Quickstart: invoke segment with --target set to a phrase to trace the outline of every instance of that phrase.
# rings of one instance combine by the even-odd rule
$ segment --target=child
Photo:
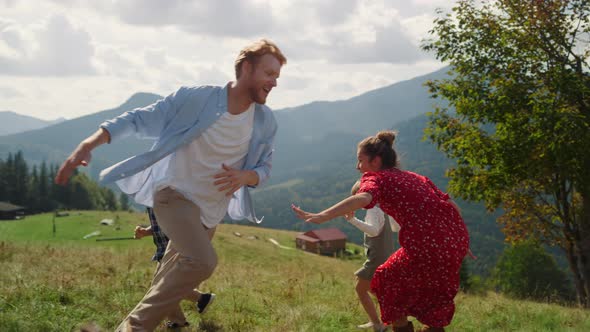
[[[407,316],[414,316],[427,327],[421,331],[444,331],[444,327],[450,324],[455,310],[454,299],[459,289],[459,272],[462,260],[468,252],[469,240],[467,229],[456,205],[426,177],[398,168],[397,154],[393,148],[395,133],[391,131],[382,131],[361,141],[358,146],[357,155],[358,159],[357,168],[362,174],[360,190],[356,194],[319,213],[310,213],[293,205],[292,208],[298,217],[308,222],[321,223],[363,207],[369,209],[378,204],[385,213],[394,217],[401,227],[399,232],[400,248],[385,263],[378,267],[371,282],[371,288],[375,293],[379,301],[382,321],[392,324],[394,332],[407,332],[414,331],[412,323],[407,320]]]
[[[146,227],[136,226],[134,233],[135,239],[140,239],[148,235],[152,235],[156,250],[152,260],[157,262],[157,265],[155,273],[156,274],[161,265],[160,263],[165,255],[168,245],[169,240],[161,230],[156,220],[156,217],[152,208],[147,208],[147,211],[150,222],[150,226]],[[205,313],[206,310],[213,301],[216,295],[213,293],[202,293],[194,289],[187,299],[195,303],[197,311],[202,314]],[[178,328],[190,325],[184,315],[180,306],[177,306],[173,312],[168,317],[166,324],[167,328]],[[175,250],[173,248],[169,248],[170,252]],[[213,233],[209,236],[212,237]]]
[[[365,252],[367,259],[362,267],[354,273],[357,277],[356,291],[362,305],[370,319],[370,322],[358,326],[358,328],[363,329],[373,328],[374,331],[384,331],[385,327],[378,316],[375,306],[369,294],[370,288],[370,282],[377,267],[384,263],[394,250],[393,239],[393,232],[399,231],[399,226],[393,219],[388,217],[377,205],[371,209],[367,210],[364,222],[354,217],[354,211],[345,215],[345,219],[360,230],[364,232],[364,240]],[[354,196],[360,187],[360,181],[356,181],[351,190],[351,194]]]

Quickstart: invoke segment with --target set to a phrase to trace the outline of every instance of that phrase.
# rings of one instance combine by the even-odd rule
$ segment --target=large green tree
[[[71,178],[69,187],[71,191],[70,202],[72,208],[82,210],[103,209],[105,205],[103,197],[99,186],[94,182],[84,173],[81,172]]]
[[[542,246],[534,240],[527,240],[507,248],[500,257],[493,273],[494,284],[501,289],[504,293],[521,298],[547,299],[556,298],[568,298],[569,292],[566,274],[559,269],[553,257],[546,253]]]
[[[562,248],[566,253],[580,303],[590,307],[590,153],[590,75],[589,70],[590,0],[541,0],[531,1],[509,0],[483,1],[459,0],[450,14],[441,12],[422,47],[453,68],[448,79],[428,82],[432,94],[449,102],[432,113],[426,135],[457,164],[448,171],[450,192],[467,200],[484,201],[490,210],[500,207],[506,212],[500,219],[508,239],[516,241],[531,237]]]

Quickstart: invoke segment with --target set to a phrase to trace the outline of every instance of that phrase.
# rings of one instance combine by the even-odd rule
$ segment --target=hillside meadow
[[[0,221],[0,331],[77,331],[81,330],[112,331],[144,294],[156,265],[150,261],[154,248],[150,238],[139,240],[95,241],[100,238],[130,236],[135,225],[148,223],[146,216],[140,213],[83,211],[54,219],[53,214],[34,215],[18,221]],[[182,303],[191,325],[186,331],[355,331],[357,325],[367,321],[355,294],[353,273],[363,261],[362,257],[340,259],[313,255],[294,249],[294,232],[266,229],[261,227],[222,224],[213,241],[219,257],[219,265],[214,275],[200,288],[217,293],[216,301],[205,315],[199,315],[188,302]],[[457,312],[449,331],[590,331],[590,316],[588,311],[577,308],[509,299],[494,293],[475,295],[460,293],[456,300]],[[104,218],[114,219],[114,225],[106,226],[98,224]],[[102,235],[83,239],[85,235],[99,230]],[[290,249],[279,248],[268,240],[273,239]],[[55,234],[51,220],[55,220]],[[351,244],[351,249],[361,249]]]

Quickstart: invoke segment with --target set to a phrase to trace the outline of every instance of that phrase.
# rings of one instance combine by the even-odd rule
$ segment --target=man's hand
[[[85,143],[81,143],[63,163],[59,169],[55,178],[55,183],[59,185],[66,185],[74,170],[80,165],[87,166],[91,160],[91,149]]]
[[[213,184],[218,187],[218,191],[225,191],[227,196],[231,196],[235,192],[243,186],[248,185],[254,185],[258,184],[258,175],[255,171],[249,170],[240,170],[232,168],[224,164],[222,164],[223,171],[213,176],[216,180]]]
[[[146,236],[152,235],[151,225],[150,227],[146,227],[136,226],[135,230],[134,231],[134,238],[136,239],[140,239]]]
[[[110,142],[110,135],[108,131],[100,127],[96,132],[84,140],[78,146],[64,162],[58,171],[54,181],[59,185],[66,185],[74,170],[79,166],[88,166],[92,158],[91,151],[96,147],[102,144]]]

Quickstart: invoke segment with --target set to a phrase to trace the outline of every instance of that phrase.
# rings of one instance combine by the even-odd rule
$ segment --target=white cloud
[[[23,52],[24,46],[21,37],[17,30],[13,29],[9,26],[8,27],[0,31],[0,38],[7,48],[15,51],[16,52]]]
[[[359,0],[327,0],[321,1],[309,0],[305,5],[315,9],[317,17],[321,20],[324,25],[332,25],[347,21],[352,16],[357,12],[359,5]],[[296,2],[300,5],[301,5],[301,2]]]
[[[85,75],[94,74],[95,70],[91,62],[94,51],[89,35],[86,31],[73,27],[67,18],[61,15],[56,15],[49,18],[45,25],[40,27],[30,26],[19,26],[15,23],[4,27],[2,34],[4,45],[13,52],[3,53],[0,57],[0,75],[53,76]],[[26,35],[31,35],[25,46]]]
[[[209,1],[159,0],[127,0],[123,1],[116,1],[113,6],[113,11],[120,19],[129,24],[146,25],[150,26],[167,25],[176,26],[191,33],[214,36],[229,36],[233,37],[240,36],[253,36],[269,30],[272,26],[272,18],[265,4],[253,1],[242,0]]]
[[[22,97],[24,95],[19,91],[17,90],[12,87],[8,86],[0,86],[0,97],[3,98],[9,99],[10,98]]]
[[[146,66],[153,67],[162,67],[167,65],[167,57],[166,52],[162,49],[147,49],[144,53],[144,61]]]
[[[400,27],[396,23],[385,28],[379,29],[375,33],[375,41],[371,42],[361,42],[354,44],[340,43],[336,44],[329,56],[329,60],[337,62],[350,63],[392,63],[411,64],[421,60],[424,56],[409,39],[404,36]]]
[[[415,16],[403,19],[400,23],[403,28],[404,33],[417,45],[424,39],[429,37],[428,31],[432,29],[432,23],[435,18],[435,14],[426,13],[424,14]]]
[[[453,2],[446,0],[412,0],[411,2],[418,6],[423,6],[431,8],[440,8],[449,7],[453,5]]]
[[[285,47],[290,56],[298,60],[324,60],[329,62],[346,63],[399,63],[410,64],[421,60],[425,55],[418,50],[419,40],[409,31],[402,26],[403,18],[397,8],[391,5],[385,0],[360,0],[345,2],[344,8],[336,2],[324,7],[312,6],[300,6],[298,1],[274,8],[273,13],[278,17],[277,21],[282,23],[277,31],[281,37],[289,41]],[[332,15],[339,20],[330,19],[326,21],[321,14],[328,12],[330,8],[341,15]]]
[[[141,68],[140,62],[137,56],[134,57],[125,53],[126,49],[125,47],[118,47],[104,46],[97,49],[97,53],[96,57],[98,61],[101,74],[112,76],[129,76]]]
[[[0,2],[0,6],[5,7],[12,7],[16,4],[17,0],[1,0]]]
[[[105,11],[127,24],[154,28],[160,26],[175,27],[188,33],[206,38],[217,39],[224,36],[239,39],[269,37],[278,41],[288,40],[284,47],[293,59],[321,59],[349,63],[383,62],[398,63],[408,63],[420,60],[417,48],[417,42],[408,39],[412,36],[400,27],[401,17],[398,10],[386,0],[328,0],[320,1],[304,0],[295,2],[282,0],[241,1],[237,0],[188,2],[180,0],[160,1],[131,0],[126,1],[115,1],[109,9]]]
[[[411,0],[403,2],[396,0],[174,0],[113,0],[109,1],[63,0],[16,1],[0,0],[0,59],[0,97],[0,109],[8,109],[46,119],[62,116],[70,118],[118,106],[134,93],[140,91],[167,95],[182,85],[211,84],[222,85],[234,78],[233,63],[240,49],[253,40],[264,37],[275,41],[288,58],[288,64],[282,70],[277,89],[273,91],[268,103],[275,108],[295,106],[317,100],[345,99],[381,86],[436,70],[443,65],[418,49],[420,41],[431,26],[434,10],[442,1]],[[14,87],[12,92],[1,87]]]
[[[289,75],[289,76],[282,78],[280,78],[281,84],[280,82],[281,89],[294,90],[301,90],[305,89],[309,87],[310,79],[307,77],[303,76],[299,76]]]
[[[202,84],[223,85],[231,80],[233,77],[229,76],[225,73],[221,71],[215,66],[204,66],[197,68],[196,73],[198,76],[197,81],[202,82]],[[193,80],[192,84],[194,84],[194,76]]]
[[[401,80],[405,80],[435,71],[442,66],[439,62],[431,60],[423,60],[411,66],[401,64],[393,65],[387,63],[369,64],[329,64],[319,61],[313,61],[302,64],[298,63],[284,67],[276,89],[274,89],[269,97],[269,105],[275,109],[299,105],[318,100],[334,100],[347,99],[362,93],[391,84]],[[299,87],[289,85],[288,80],[292,75],[308,82]]]

